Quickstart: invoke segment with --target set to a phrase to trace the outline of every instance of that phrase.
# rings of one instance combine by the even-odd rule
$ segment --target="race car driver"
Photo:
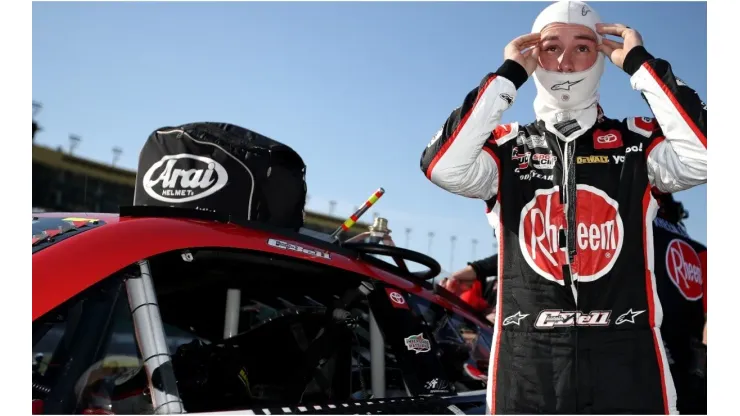
[[[422,154],[421,169],[430,181],[453,194],[485,200],[499,243],[498,300],[487,397],[489,413],[676,413],[675,390],[661,339],[662,310],[655,288],[652,249],[652,222],[658,206],[650,187],[672,193],[706,183],[706,107],[694,90],[674,75],[670,63],[649,53],[637,31],[622,24],[602,23],[596,11],[586,3],[562,0],[545,8],[534,22],[531,33],[515,38],[504,50],[504,63],[466,96],[461,106],[454,110]],[[628,74],[631,87],[644,97],[655,118],[633,117],[611,120],[600,108],[598,90],[606,59]],[[500,124],[502,114],[516,102],[517,90],[532,76],[538,92],[534,101],[536,121],[528,124]],[[609,35],[621,37],[621,42],[605,38]]]

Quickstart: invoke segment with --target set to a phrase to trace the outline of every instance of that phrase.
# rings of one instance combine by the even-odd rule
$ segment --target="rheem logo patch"
[[[699,300],[703,295],[703,281],[702,264],[698,255],[692,246],[680,239],[674,239],[669,244],[666,253],[666,269],[671,280],[687,300]]]
[[[618,204],[605,193],[597,188],[587,185],[578,185],[576,199],[576,224],[574,224],[577,255],[575,261],[571,266],[574,274],[574,279],[585,282],[595,281],[611,270],[621,250],[624,238],[623,225],[618,209]],[[559,186],[549,189],[536,191],[535,196],[524,208],[521,215],[519,234],[520,248],[526,261],[533,270],[546,279],[564,285],[562,266],[566,264],[566,248],[560,248],[559,239],[560,232],[565,229],[565,208],[560,202]]]

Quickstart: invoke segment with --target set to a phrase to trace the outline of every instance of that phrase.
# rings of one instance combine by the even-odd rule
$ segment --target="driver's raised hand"
[[[520,36],[511,41],[504,49],[504,58],[512,60],[520,64],[526,70],[528,75],[532,74],[538,66],[539,44],[541,37],[541,33],[532,33]]]
[[[612,24],[600,24],[596,24],[596,32],[602,35],[611,35],[621,37],[623,42],[619,42],[604,38],[599,46],[600,51],[606,55],[617,67],[624,70],[624,60],[631,50],[639,46],[643,46],[643,39],[639,32],[625,25],[616,23]]]

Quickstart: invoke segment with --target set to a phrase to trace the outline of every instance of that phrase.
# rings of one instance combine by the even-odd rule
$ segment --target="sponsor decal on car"
[[[411,336],[404,338],[404,343],[406,347],[409,351],[415,351],[416,354],[429,352],[431,349],[431,345],[430,341],[424,338],[423,333],[419,333],[421,334]]]
[[[402,293],[397,290],[389,288],[384,288],[387,294],[392,306],[398,309],[405,309],[409,310],[410,309],[407,302],[404,297]]]
[[[447,393],[451,392],[451,387],[450,383],[446,380],[436,378],[428,381],[424,384],[424,389],[431,393]]]
[[[160,201],[172,203],[181,203],[193,201],[204,198],[221,190],[228,182],[228,175],[226,170],[221,164],[210,158],[188,154],[166,155],[150,167],[145,174],[142,181],[143,188],[148,195]],[[181,167],[187,162],[189,167],[194,165],[198,168],[186,169]]]
[[[321,250],[311,249],[306,248],[295,244],[283,241],[270,238],[268,241],[268,245],[279,249],[292,251],[309,255],[326,259],[331,261],[331,257],[329,253]]]

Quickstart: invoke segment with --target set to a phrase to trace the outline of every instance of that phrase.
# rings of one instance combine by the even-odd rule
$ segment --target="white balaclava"
[[[595,124],[598,114],[597,108],[599,97],[598,89],[601,77],[604,71],[604,55],[599,52],[596,61],[592,67],[584,71],[567,73],[546,70],[538,66],[533,75],[537,91],[534,103],[535,114],[538,120],[544,121],[547,129],[565,141],[570,141],[580,136]],[[600,44],[602,38],[596,31],[595,25],[602,22],[599,16],[587,3],[579,1],[561,0],[545,8],[538,16],[533,24],[532,33],[540,33],[545,26],[553,23],[580,24],[593,30]]]

